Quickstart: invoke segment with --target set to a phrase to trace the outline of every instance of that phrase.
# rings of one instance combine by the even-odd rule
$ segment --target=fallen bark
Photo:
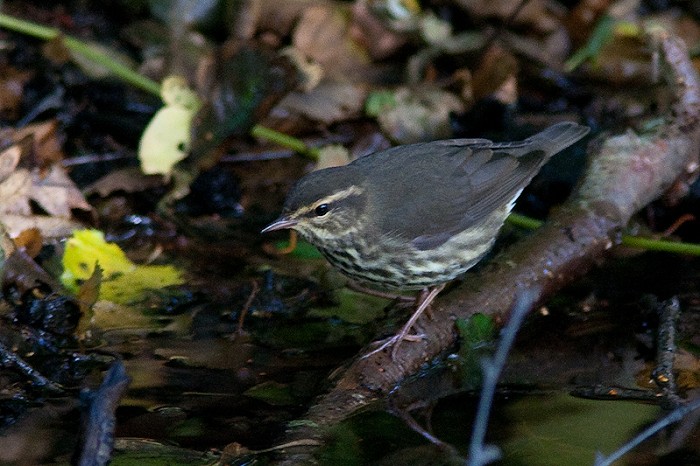
[[[477,312],[498,316],[511,308],[518,288],[538,285],[541,292],[536,301],[541,302],[566,285],[580,277],[603,259],[606,253],[619,239],[620,233],[635,212],[663,194],[675,183],[696,176],[700,146],[700,81],[681,40],[660,29],[648,31],[649,43],[657,49],[670,74],[667,81],[674,93],[674,104],[665,124],[658,127],[654,134],[638,136],[631,133],[607,138],[591,157],[591,161],[578,192],[551,216],[550,220],[534,234],[498,255],[478,273],[469,274],[464,285],[440,297],[433,306],[433,319],[421,319],[415,326],[416,332],[430,336],[419,342],[401,345],[393,361],[390,349],[353,362],[336,381],[334,388],[309,409],[303,422],[288,430],[286,441],[305,439],[322,440],[327,427],[334,425],[374,401],[384,397],[407,376],[416,373],[423,364],[454,344],[456,337],[454,319],[466,318]],[[279,465],[313,463],[313,445],[284,449],[278,460]]]

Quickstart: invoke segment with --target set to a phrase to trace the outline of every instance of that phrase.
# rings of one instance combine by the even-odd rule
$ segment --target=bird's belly
[[[472,267],[488,252],[494,241],[497,230],[485,236],[483,230],[473,228],[460,233],[436,248],[427,250],[418,250],[409,244],[395,241],[388,242],[383,241],[379,248],[368,244],[362,245],[354,243],[352,247],[340,244],[331,248],[318,248],[328,261],[342,273],[357,281],[382,288],[401,290],[414,290],[437,285],[452,280]],[[493,239],[484,243],[484,237]]]

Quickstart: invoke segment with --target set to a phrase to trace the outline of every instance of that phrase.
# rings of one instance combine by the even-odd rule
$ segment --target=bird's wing
[[[550,128],[524,141],[512,143],[494,143],[488,140],[460,139],[405,146],[399,151],[388,150],[376,156],[369,156],[367,162],[373,165],[366,170],[371,186],[379,188],[367,190],[372,193],[370,208],[377,212],[369,218],[380,219],[376,225],[377,231],[403,239],[420,249],[429,249],[439,246],[455,234],[481,222],[497,209],[511,203],[552,155],[585,135],[588,129],[572,123],[564,123]],[[397,170],[397,163],[386,163],[389,156],[402,159]]]

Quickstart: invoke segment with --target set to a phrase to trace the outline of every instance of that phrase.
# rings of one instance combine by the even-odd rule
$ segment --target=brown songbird
[[[360,158],[345,166],[318,170],[303,177],[288,194],[281,216],[262,231],[293,229],[320,251],[335,268],[361,284],[392,290],[421,290],[413,315],[400,331],[370,354],[393,345],[395,351],[399,340],[416,338],[408,333],[416,320],[448,282],[474,266],[491,248],[501,227],[523,189],[553,155],[576,142],[588,133],[589,129],[576,123],[564,122],[552,126],[522,141],[497,143],[484,139],[453,139],[399,146]]]

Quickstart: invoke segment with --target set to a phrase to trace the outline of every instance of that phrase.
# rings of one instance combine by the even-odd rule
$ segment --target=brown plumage
[[[404,290],[433,288],[427,302],[421,302],[409,323],[413,323],[445,283],[469,269],[488,252],[521,191],[553,155],[579,140],[589,132],[587,127],[568,122],[556,124],[521,142],[496,143],[483,139],[455,139],[399,146],[357,159],[349,165],[316,171],[302,178],[287,196],[281,217],[262,232],[291,228],[317,247],[332,265],[353,279],[376,287]],[[404,338],[410,328],[409,324],[381,349]]]

